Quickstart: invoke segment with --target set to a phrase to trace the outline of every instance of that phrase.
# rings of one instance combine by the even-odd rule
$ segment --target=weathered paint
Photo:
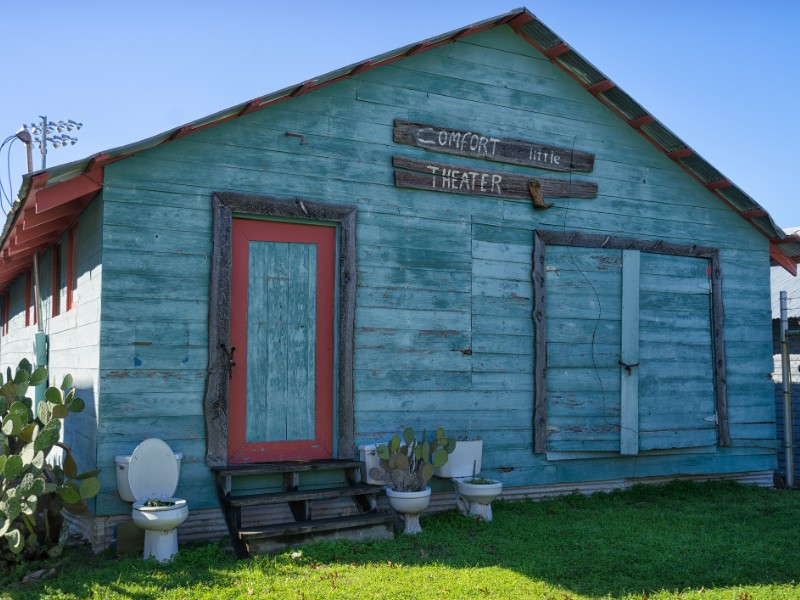
[[[97,514],[122,514],[129,509],[116,495],[113,456],[131,451],[145,436],[161,437],[185,455],[178,493],[198,509],[217,506],[206,462],[202,401],[208,358],[208,286],[212,247],[211,193],[229,191],[358,206],[357,288],[355,330],[355,422],[357,443],[381,441],[400,427],[430,428],[441,425],[454,434],[480,435],[484,441],[484,473],[513,485],[550,485],[601,479],[768,470],[773,467],[774,411],[770,367],[768,243],[762,236],[507,27],[499,27],[374,70],[106,166],[102,218],[102,324],[99,334],[100,408],[97,415],[97,466],[104,469]],[[696,431],[684,407],[696,398],[696,387],[676,388],[664,410],[642,413],[650,394],[643,373],[638,386],[640,445],[637,456],[621,456],[619,431],[604,430],[605,419],[619,418],[620,405],[608,401],[608,393],[620,388],[619,344],[621,292],[612,292],[605,271],[588,252],[586,267],[601,299],[581,305],[588,289],[562,290],[567,315],[548,321],[548,332],[565,340],[551,345],[548,385],[559,386],[559,370],[570,370],[571,393],[580,395],[580,405],[554,394],[548,401],[557,418],[593,421],[601,434],[564,443],[563,452],[590,449],[593,456],[557,461],[531,451],[534,372],[532,229],[577,231],[719,248],[725,311],[725,339],[731,448],[717,447],[703,436],[716,431],[707,420]],[[599,185],[595,200],[559,200],[547,211],[533,211],[529,200],[452,195],[394,187],[392,155],[428,161],[432,153],[392,142],[395,119],[579,149],[596,155],[592,172],[572,176]],[[685,262],[662,262],[649,271],[643,258],[640,279],[640,358],[657,382],[679,369],[702,381],[707,350],[660,323],[661,309],[680,311],[677,296],[693,275]],[[650,451],[676,443],[654,434],[666,423],[692,446]],[[649,286],[675,288],[675,298],[648,299]],[[444,157],[472,169],[486,164],[480,159]],[[511,164],[503,170],[545,176],[547,172]],[[304,135],[307,145],[285,135],[286,130]],[[598,310],[613,310],[618,316],[598,319]],[[606,397],[597,393],[597,379],[602,380]],[[86,233],[81,223],[79,250]]]
[[[621,408],[620,431],[620,452],[624,455],[635,455],[639,453],[639,398],[640,348],[639,344],[640,330],[640,277],[641,253],[636,250],[622,250],[621,338],[619,366],[621,394],[620,401]]]
[[[77,393],[85,402],[85,412],[70,415],[64,423],[62,441],[69,446],[81,472],[95,469],[97,462],[99,403],[99,359],[102,232],[103,206],[101,198],[97,198],[85,209],[76,225],[81,231],[81,243],[74,246],[74,266],[68,270],[76,277],[72,309],[66,310],[67,268],[67,251],[60,251],[60,284],[57,291],[62,309],[58,316],[53,316],[53,295],[52,248],[39,256],[40,279],[42,302],[43,330],[48,335],[49,355],[50,385],[60,385],[64,375],[68,373],[73,375]],[[32,320],[27,328],[24,323],[25,311],[24,298],[25,276],[12,284],[9,332],[0,338],[3,372],[8,366],[13,370],[23,357],[34,363],[34,337],[37,327]],[[66,248],[69,236],[66,232],[61,239],[61,249]],[[93,510],[95,502],[93,498],[88,503]]]
[[[232,356],[237,362],[231,377],[228,416],[228,458],[231,463],[322,458],[331,458],[333,451],[333,364],[336,230],[332,227],[269,222],[262,220],[235,218],[233,222],[233,252],[231,306],[231,346],[239,351]]]

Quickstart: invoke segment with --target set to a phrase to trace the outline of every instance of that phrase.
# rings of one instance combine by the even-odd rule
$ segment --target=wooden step
[[[213,471],[220,477],[244,476],[321,470],[336,470],[360,468],[361,462],[357,460],[331,459],[321,460],[272,462],[266,463],[256,463],[237,465],[230,465],[223,467],[212,467]]]
[[[371,513],[343,516],[324,519],[275,524],[239,530],[238,533],[241,539],[248,541],[286,535],[293,535],[303,533],[339,530],[369,525],[393,522],[393,516],[389,513],[377,511]]]
[[[394,520],[391,514],[380,512],[373,512],[368,514],[362,514],[319,520],[272,525],[254,529],[241,530],[237,541],[246,548],[248,554],[277,552],[287,547],[308,543],[342,538],[357,542],[374,541],[394,538]]]
[[[374,525],[392,524],[394,520],[393,515],[387,512],[375,511],[370,513],[349,515],[323,519],[274,524],[242,529],[237,532],[240,539],[246,542],[270,538],[312,533],[319,533],[331,531],[338,531]]]
[[[276,504],[290,502],[346,497],[380,493],[384,487],[376,485],[361,484],[332,488],[308,490],[234,496],[227,498],[230,506],[239,508],[243,507]]]

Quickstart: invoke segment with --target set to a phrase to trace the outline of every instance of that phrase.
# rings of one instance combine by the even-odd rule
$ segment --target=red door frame
[[[228,464],[329,458],[333,457],[333,401],[335,273],[336,257],[336,229],[332,227],[250,219],[234,218],[232,226],[232,245],[230,345],[236,348],[236,363],[229,389],[228,424]],[[249,241],[261,241],[315,244],[317,248],[316,354],[316,395],[315,440],[246,443],[246,411],[248,275]]]

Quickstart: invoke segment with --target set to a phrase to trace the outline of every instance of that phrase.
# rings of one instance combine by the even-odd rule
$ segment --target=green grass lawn
[[[800,492],[767,490],[726,483],[695,484],[682,482],[663,486],[639,486],[630,490],[587,497],[576,495],[540,502],[495,503],[493,523],[477,522],[452,512],[423,517],[424,532],[417,536],[399,536],[393,541],[359,544],[340,542],[310,545],[278,555],[236,561],[224,543],[183,545],[176,559],[164,565],[130,556],[119,560],[112,552],[94,556],[82,549],[71,550],[57,561],[27,568],[57,567],[58,575],[38,584],[16,584],[24,570],[0,574],[0,598],[119,598],[139,600],[151,598],[388,598],[542,598],[560,600],[607,598],[689,598],[740,600],[800,598]]]

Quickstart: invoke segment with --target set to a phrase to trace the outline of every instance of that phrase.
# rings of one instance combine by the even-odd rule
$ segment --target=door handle
[[[229,380],[232,380],[233,374],[233,368],[237,365],[233,357],[236,350],[235,346],[231,347],[230,352],[224,344],[219,344],[225,354],[227,359],[227,367],[229,378]]]
[[[624,367],[629,375],[632,374],[632,369],[636,367],[639,367],[639,362],[638,362],[634,364],[628,364],[624,362],[621,360],[618,361],[619,366],[620,366]]]

